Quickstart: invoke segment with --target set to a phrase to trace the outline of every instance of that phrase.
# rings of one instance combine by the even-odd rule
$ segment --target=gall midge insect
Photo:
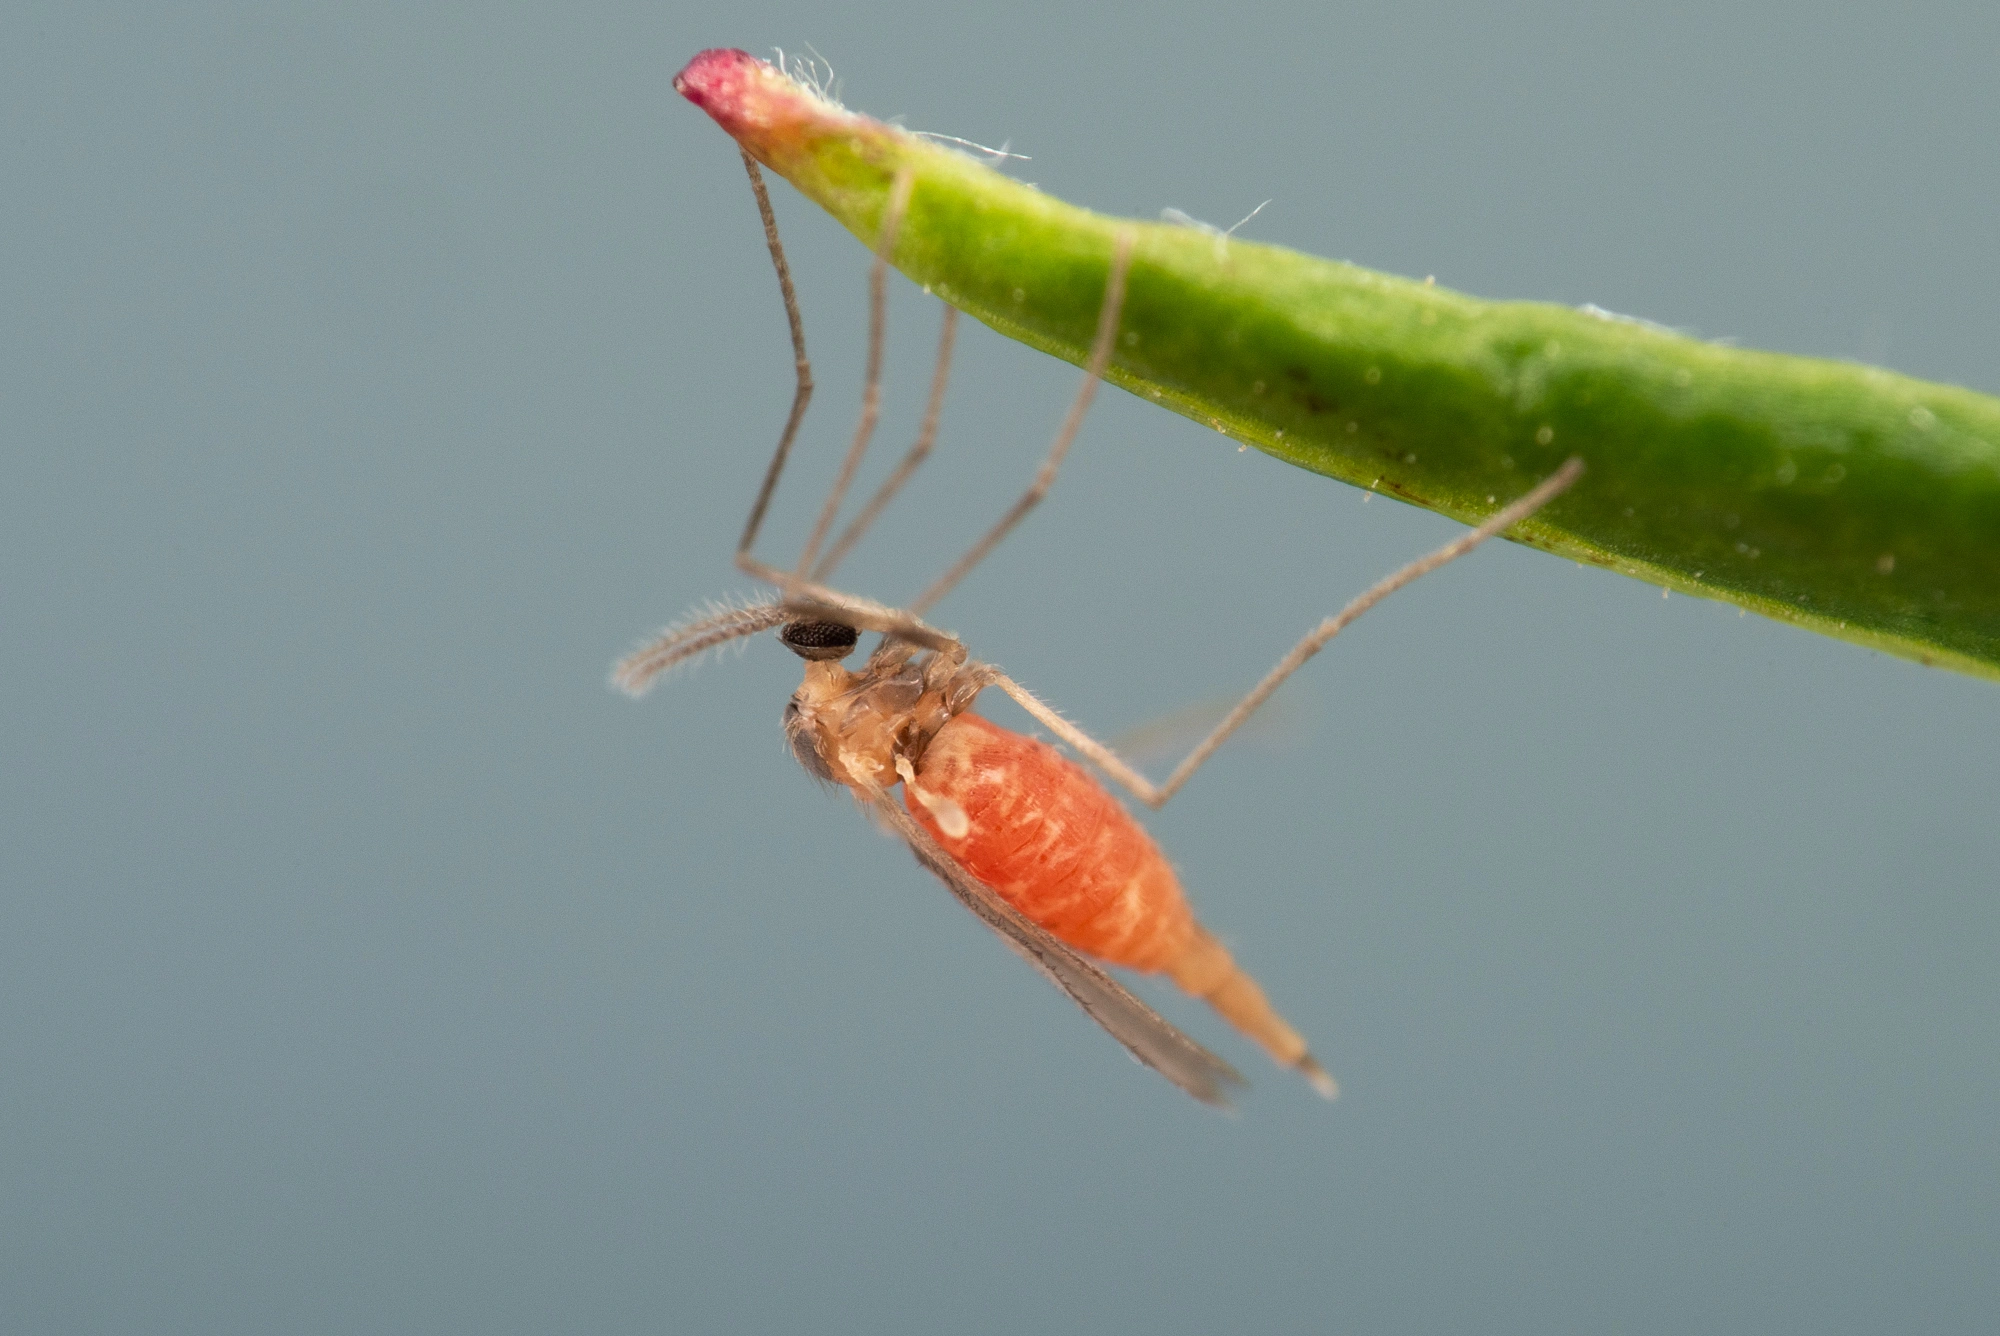
[[[717,611],[664,633],[616,665],[614,684],[638,696],[671,667],[725,643],[770,630],[805,662],[803,682],[784,710],[784,731],[800,764],[819,780],[843,785],[980,919],[1084,1009],[1134,1056],[1201,1101],[1222,1106],[1240,1075],[1156,1013],[1088,959],[1166,975],[1332,1099],[1336,1084],[1232,955],[1197,921],[1170,865],[1144,830],[1088,772],[1044,743],[1007,730],[971,711],[979,692],[995,686],[1150,808],[1162,806],[1281,682],[1373,603],[1533,513],[1572,483],[1583,468],[1576,458],[1469,533],[1379,582],[1305,636],[1158,786],[993,666],[972,659],[961,641],[921,619],[1041,501],[1071,445],[1112,354],[1134,243],[1130,231],[1118,237],[1083,383],[1030,487],[966,553],[905,608],[893,608],[829,587],[831,573],[932,449],[958,315],[948,304],[927,406],[915,445],[831,545],[826,542],[878,420],[888,261],[914,186],[907,171],[894,181],[870,279],[870,327],[861,417],[845,458],[795,567],[780,570],[753,556],[755,541],[814,389],[796,297],[761,172],[744,154],[790,326],[797,376],[792,408],[738,544],[736,566],[780,591],[768,600]],[[865,630],[883,637],[857,671],[843,667]]]

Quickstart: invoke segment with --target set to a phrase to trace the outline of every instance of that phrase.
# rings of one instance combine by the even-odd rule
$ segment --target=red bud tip
[[[759,69],[770,70],[769,65],[738,49],[717,48],[702,51],[674,78],[674,90],[727,125],[725,110],[741,108],[746,79]]]
[[[673,81],[675,90],[699,107],[755,155],[769,162],[768,154],[788,142],[796,144],[794,136],[811,124],[825,125],[829,120],[855,120],[772,65],[741,50],[716,48],[699,53]]]

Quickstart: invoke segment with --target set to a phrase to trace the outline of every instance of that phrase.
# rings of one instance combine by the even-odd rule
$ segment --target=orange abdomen
[[[970,872],[1033,921],[1075,948],[1113,963],[1148,972],[1167,969],[1183,955],[1198,930],[1174,872],[1144,829],[1085,771],[1043,743],[1006,730],[976,715],[961,714],[944,725],[928,746],[916,773],[919,793],[905,793],[911,814]],[[967,821],[939,820],[932,810],[942,800],[956,805]]]
[[[1303,1039],[1273,1009],[1257,984],[1195,919],[1172,869],[1147,833],[1090,774],[1049,747],[971,714],[959,714],[934,734],[904,798],[913,816],[965,869],[1030,919],[1072,947],[1109,962],[1145,972],[1166,972],[1182,989],[1204,1000],[1284,1065],[1297,1067],[1329,1098],[1334,1084],[1312,1058]]]

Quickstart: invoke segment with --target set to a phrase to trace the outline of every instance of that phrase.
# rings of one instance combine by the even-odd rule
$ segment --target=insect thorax
[[[906,644],[892,641],[876,651],[860,670],[852,673],[834,660],[807,661],[803,681],[784,711],[784,727],[795,756],[814,777],[858,788],[886,789],[899,782],[898,758],[915,764],[940,728],[953,716],[969,708],[984,682],[978,665],[936,653],[920,653]]]

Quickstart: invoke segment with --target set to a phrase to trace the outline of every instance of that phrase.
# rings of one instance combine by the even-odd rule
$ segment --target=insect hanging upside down
[[[1479,528],[1373,586],[1302,640],[1159,786],[996,669],[971,658],[963,642],[921,620],[1041,499],[1070,445],[1112,354],[1135,240],[1131,231],[1118,237],[1085,380],[1032,486],[965,555],[903,610],[831,589],[825,579],[932,448],[957,316],[948,305],[923,428],[909,454],[830,547],[825,542],[873,431],[879,400],[888,259],[915,183],[905,174],[895,181],[870,282],[870,338],[861,423],[799,562],[786,571],[753,557],[754,542],[813,389],[796,299],[761,173],[744,154],[791,327],[798,377],[792,410],[740,541],[735,564],[780,590],[774,599],[715,612],[669,631],[617,664],[613,682],[637,696],[670,668],[727,642],[771,630],[805,662],[804,680],[784,711],[784,730],[798,760],[816,778],[845,786],[974,912],[1144,1063],[1204,1102],[1223,1106],[1240,1077],[1231,1066],[1180,1032],[1085,957],[1171,978],[1332,1099],[1336,1084],[1230,954],[1195,918],[1173,870],[1146,832],[1091,774],[1044,743],[1009,731],[971,711],[979,692],[994,686],[1149,806],[1160,807],[1289,674],[1375,601],[1541,508],[1582,472],[1574,459]],[[844,666],[865,630],[883,637],[856,671]]]
[[[923,653],[890,638],[854,673],[837,661],[855,645],[856,633],[842,623],[797,620],[785,626],[780,639],[807,660],[804,681],[784,712],[786,733],[800,762],[817,777],[849,786],[866,800],[901,783],[910,820],[957,868],[1058,941],[1103,961],[1144,972],[1165,972],[1186,991],[1205,1000],[1284,1065],[1296,1067],[1330,1098],[1334,1083],[1225,948],[1197,923],[1171,866],[1141,826],[1087,772],[1048,746],[969,712],[980,689],[997,682],[996,670],[966,658],[962,649]],[[1234,1074],[1207,1054],[1175,1054],[1188,1068],[1176,1077],[1201,1098],[1215,1098]]]

